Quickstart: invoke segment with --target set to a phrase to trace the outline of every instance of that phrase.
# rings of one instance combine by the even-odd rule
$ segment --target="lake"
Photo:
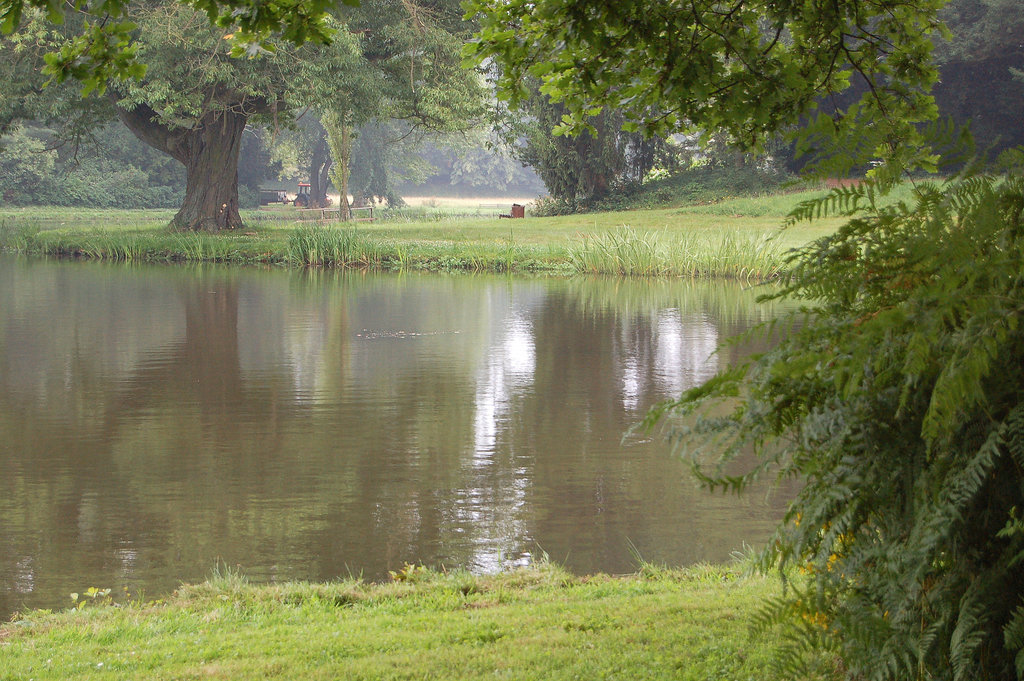
[[[655,403],[702,382],[739,355],[737,349],[713,353],[719,342],[778,312],[753,304],[758,291],[730,282],[384,274],[57,262],[0,256],[0,617],[22,607],[69,607],[71,593],[95,587],[159,598],[183,581],[203,580],[219,565],[241,570],[253,581],[361,577],[380,580],[409,562],[489,572],[548,558],[578,572],[632,572],[638,559],[673,565],[726,560],[745,544],[763,543],[784,511],[788,493],[716,496],[699,489],[661,437],[623,436]]]

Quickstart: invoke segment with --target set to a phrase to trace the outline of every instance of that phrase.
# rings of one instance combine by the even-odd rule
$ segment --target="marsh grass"
[[[39,232],[39,227],[35,224],[4,219],[0,219],[0,249],[5,249],[17,251],[24,251],[31,242],[35,234]]]
[[[68,231],[40,229],[36,226],[22,225],[10,230],[0,229],[0,248],[28,254],[127,262],[159,262],[182,261],[187,262],[262,263],[279,263],[284,257],[279,244],[275,244],[273,238],[267,238],[254,232],[224,234],[180,233],[158,228],[140,230],[111,228]]]
[[[297,227],[288,238],[286,249],[288,261],[294,265],[328,267],[362,267],[385,266],[401,263],[403,259],[401,251],[392,245],[367,236],[353,229],[338,229],[317,225]]]
[[[0,627],[0,678],[69,679],[129,678],[140,681],[174,678],[247,679],[409,679],[414,678],[551,680],[616,678],[649,680],[766,678],[776,640],[771,632],[752,636],[747,621],[762,601],[779,593],[779,583],[760,577],[744,577],[730,567],[700,566],[682,571],[652,566],[630,577],[576,576],[547,564],[488,576],[415,569],[415,577],[371,585],[354,579],[328,583],[249,584],[239,573],[220,574],[201,584],[186,586],[160,604],[136,602],[93,606],[58,613],[30,612]]]
[[[778,276],[782,270],[784,252],[772,234],[753,234],[731,231],[692,233],[669,235],[623,227],[608,233],[584,237],[581,244],[570,247],[569,257],[576,270],[587,273],[633,276],[687,276],[696,278],[713,276],[765,280]]]

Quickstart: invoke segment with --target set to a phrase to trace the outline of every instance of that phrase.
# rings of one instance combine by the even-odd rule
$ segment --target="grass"
[[[761,235],[732,231],[701,235],[685,233],[672,238],[654,233],[642,233],[630,228],[622,228],[615,231],[584,238],[581,245],[570,247],[570,259],[576,269],[582,272],[618,274],[628,276],[686,276],[697,278],[713,276],[752,279],[772,279],[781,272],[784,255],[773,234],[767,233]]]
[[[403,219],[353,225],[301,223],[269,218],[265,212],[244,213],[248,228],[224,234],[182,234],[168,231],[163,221],[142,222],[137,211],[92,211],[87,222],[79,222],[64,209],[24,209],[0,211],[0,248],[33,254],[129,261],[194,261],[441,271],[589,272],[602,274],[753,277],[766,278],[778,272],[785,251],[833,230],[839,221],[827,220],[778,231],[784,217],[799,199],[820,195],[820,191],[750,199],[734,199],[712,205],[508,220],[489,217],[447,217],[435,214],[427,220]]]
[[[5,679],[376,679],[651,679],[770,679],[769,664],[776,641],[771,633],[752,636],[747,620],[762,601],[778,592],[778,582],[761,577],[743,576],[737,569],[703,566],[680,570],[648,568],[635,575],[577,577],[548,565],[489,576],[439,572],[407,567],[386,584],[368,584],[352,580],[325,584],[300,583],[254,586],[237,573],[221,572],[202,584],[184,587],[161,603],[98,604],[88,599],[84,608],[59,612],[29,612],[0,627],[0,678]]]

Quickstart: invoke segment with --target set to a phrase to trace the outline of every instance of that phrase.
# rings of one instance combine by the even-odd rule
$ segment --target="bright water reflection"
[[[141,589],[152,596],[207,575],[217,561],[242,566],[254,580],[326,579],[355,574],[377,579],[408,561],[492,571],[546,554],[576,570],[622,572],[635,569],[629,546],[651,561],[678,564],[725,559],[743,543],[765,539],[785,499],[716,497],[697,490],[663,443],[620,439],[653,403],[703,381],[732,356],[712,354],[718,342],[773,312],[753,306],[754,293],[733,285],[656,281],[525,279],[139,267],[1,259],[0,264],[0,615],[23,606],[67,606],[67,594],[90,586]]]

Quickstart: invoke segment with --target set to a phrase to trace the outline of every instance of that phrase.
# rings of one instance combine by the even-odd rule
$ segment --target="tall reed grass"
[[[246,235],[221,235],[201,233],[175,233],[164,230],[122,231],[94,230],[70,233],[59,230],[43,230],[25,225],[12,227],[0,225],[0,247],[22,253],[123,262],[166,261],[245,263],[260,262],[279,262],[284,258],[257,238]]]
[[[289,236],[286,247],[287,259],[292,265],[309,266],[338,267],[401,267],[404,253],[393,245],[362,235],[354,229],[334,229],[316,225],[299,227]]]
[[[607,233],[584,237],[583,242],[569,247],[569,258],[576,270],[584,273],[644,276],[726,277],[763,280],[775,278],[780,274],[784,259],[784,251],[773,239],[771,234],[738,233],[734,231],[686,233],[668,237],[651,232],[642,232],[626,226]]]
[[[33,235],[39,231],[38,227],[34,225],[5,220],[0,220],[0,249],[5,249],[17,251],[22,251],[26,250],[26,246],[31,242]]]

